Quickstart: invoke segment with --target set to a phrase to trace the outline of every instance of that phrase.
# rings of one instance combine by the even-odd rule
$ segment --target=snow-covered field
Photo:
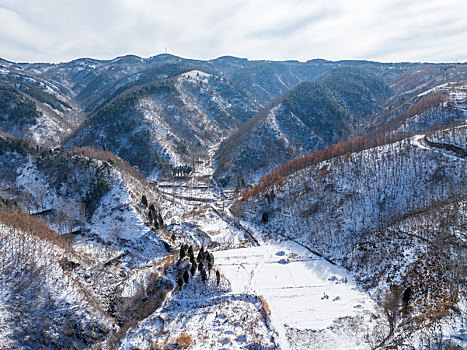
[[[286,329],[307,330],[313,332],[331,327],[337,319],[348,316],[353,317],[358,316],[364,313],[373,312],[375,308],[374,303],[368,295],[358,290],[352,278],[346,271],[311,253],[296,243],[290,241],[254,247],[220,251],[215,253],[216,265],[224,276],[230,281],[233,292],[242,293],[250,293],[262,296],[267,303],[271,311],[271,319],[274,326],[279,333],[282,348],[289,348],[290,344],[286,340]]]
[[[254,247],[220,251],[215,253],[216,263],[220,270],[230,281],[234,292],[254,292],[264,297],[270,306],[272,314],[286,326],[302,329],[320,329],[331,325],[336,318],[374,309],[373,302],[365,293],[358,291],[354,282],[346,271],[309,252],[304,248],[291,241],[276,244]]]

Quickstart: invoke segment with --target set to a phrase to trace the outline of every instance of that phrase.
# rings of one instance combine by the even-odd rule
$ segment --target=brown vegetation
[[[75,147],[71,150],[76,154],[82,155],[91,158],[111,163],[118,168],[128,173],[137,179],[144,183],[146,181],[144,176],[140,172],[138,169],[132,166],[126,161],[121,158],[117,155],[109,151],[91,148],[92,147]]]
[[[30,216],[30,215],[21,213],[13,212],[8,212],[4,210],[0,210],[0,222],[17,230],[24,234],[27,234],[48,242],[53,244],[66,250],[67,246],[66,241],[56,233],[50,229],[45,220],[39,217]]]
[[[346,162],[350,157],[350,153],[359,152],[363,150],[373,148],[382,145],[399,141],[408,136],[407,134],[385,135],[380,134],[368,138],[365,136],[354,138],[347,141],[338,143],[326,148],[322,151],[317,150],[310,154],[295,159],[284,165],[276,167],[271,173],[264,176],[261,179],[252,189],[248,189],[243,193],[242,200],[247,200],[252,197],[256,197],[261,193],[270,188],[277,186],[282,187],[285,177],[305,168],[333,158],[346,155],[344,159]],[[323,173],[322,175],[327,175]]]
[[[264,298],[265,297],[259,296],[258,296],[262,304],[262,307],[264,311],[268,316],[271,315],[271,311],[267,302]]]
[[[431,109],[439,106],[447,97],[445,93],[441,92],[436,93],[427,95],[422,98],[414,104],[409,107],[406,113],[406,117],[407,119]]]
[[[420,84],[432,78],[440,73],[439,68],[435,67],[432,67],[417,71],[410,71],[403,73],[398,76],[392,81],[393,85],[396,89],[412,90]]]
[[[0,130],[0,137],[10,140],[15,140],[18,139],[14,136],[10,134],[3,132]]]
[[[91,158],[97,159],[103,161],[108,161],[112,160],[115,161],[119,160],[119,157],[111,152],[92,148],[90,147],[74,147],[73,150],[74,152],[85,156]]]
[[[194,345],[195,342],[194,341],[191,335],[190,335],[186,333],[181,333],[176,339],[176,343],[179,349],[186,349]]]

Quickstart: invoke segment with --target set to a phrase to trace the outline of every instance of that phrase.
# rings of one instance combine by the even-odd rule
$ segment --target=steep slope
[[[387,82],[406,72],[409,76],[393,84],[398,90],[408,88],[406,83],[414,70],[432,70],[433,77],[439,68],[430,64],[386,64],[364,61],[338,61],[312,60],[307,62],[289,61],[254,61],[233,57],[222,57],[208,61],[192,60],[166,54],[147,58],[130,55],[108,60],[99,60],[84,58],[58,64],[36,63],[17,63],[1,60],[1,73],[7,87],[17,90],[15,96],[5,92],[1,125],[2,130],[44,145],[57,146],[65,143],[76,135],[88,117],[93,119],[96,115],[105,114],[115,107],[111,114],[121,113],[131,120],[122,124],[112,123],[131,131],[129,143],[117,140],[113,126],[107,125],[110,140],[88,140],[79,144],[86,145],[95,144],[102,148],[109,142],[109,148],[149,174],[154,168],[154,160],[159,164],[158,168],[166,168],[169,163],[175,164],[186,161],[177,149],[184,150],[191,144],[196,151],[205,150],[236,128],[263,105],[268,105],[271,101],[292,89],[302,82],[310,81],[322,75],[329,81],[334,73],[328,73],[338,67],[358,67],[382,76]],[[120,111],[120,102],[146,89],[146,93],[155,85],[178,81],[182,75],[192,71],[205,72],[216,79],[196,79],[196,88],[185,82],[177,82],[175,90],[166,91],[171,97],[163,96],[153,97],[143,101],[143,106],[130,106],[134,101]],[[162,125],[161,130],[156,131],[139,120],[147,107],[149,118]],[[15,122],[16,114],[11,111],[13,99],[29,117]],[[168,117],[155,117],[160,111],[159,105],[174,105],[173,111],[163,111]],[[419,84],[426,83],[426,79],[437,80],[427,73],[418,76]],[[312,140],[305,148],[322,147],[312,135]],[[302,118],[291,114],[292,124],[300,124]],[[277,151],[283,152],[282,147],[299,148],[303,139],[290,147],[282,145]],[[355,91],[348,89],[340,95],[349,95],[354,100]],[[362,111],[367,101],[361,100],[360,107],[349,105]],[[195,116],[201,120],[195,127],[191,121]],[[160,133],[168,133],[167,140],[160,140]],[[190,121],[188,128],[177,116]],[[129,150],[128,144],[136,146],[140,151]],[[337,83],[330,87],[333,91],[342,85]],[[134,123],[131,114],[140,115]],[[209,101],[208,94],[217,96]],[[369,109],[376,106],[372,103],[368,103]],[[146,160],[142,158],[144,154],[149,154]],[[217,121],[211,126],[213,117]],[[198,98],[204,102],[194,102]],[[31,104],[35,104],[35,111]]]
[[[248,123],[222,143],[216,155],[218,162],[216,177],[229,179],[232,173],[236,173],[250,181],[266,170],[287,162],[297,156],[309,153],[316,149],[320,149],[355,135],[368,123],[371,115],[382,108],[382,104],[391,96],[391,92],[380,76],[369,71],[353,68],[339,68],[328,73],[315,82],[302,83],[280,101],[276,106],[254,118],[254,123]]]
[[[398,345],[405,343],[420,344],[435,339],[426,333],[433,327],[442,327],[447,337],[436,331],[437,340],[447,345],[452,341],[449,337],[458,333],[465,317],[466,295],[461,286],[465,283],[465,261],[466,181],[465,137],[467,130],[466,124],[427,135],[419,135],[397,142],[353,153],[351,147],[346,155],[329,159],[307,167],[292,168],[299,162],[291,163],[289,174],[282,179],[278,173],[287,173],[285,168],[277,170],[277,175],[263,180],[258,189],[248,192],[231,210],[245,220],[255,222],[258,229],[274,237],[284,237],[300,243],[321,255],[344,265],[355,273],[358,281],[378,299],[387,317],[389,328],[381,338],[374,335],[375,344]]]
[[[192,349],[243,348],[257,348],[268,349],[277,347],[276,333],[271,326],[269,317],[261,298],[255,295],[247,293],[233,293],[228,280],[222,277],[218,286],[213,273],[204,283],[198,273],[194,276],[190,276],[190,281],[180,289],[175,288],[162,307],[126,333],[116,348],[122,350],[138,348],[188,348]]]
[[[235,227],[221,230],[222,214],[217,214],[217,221],[212,218],[212,212],[194,205],[189,199],[185,205],[177,204],[177,208],[167,200],[164,191],[148,184],[133,168],[108,152],[85,149],[72,150],[37,148],[7,135],[0,137],[1,180],[0,193],[7,198],[14,198],[35,216],[41,214],[60,235],[50,231],[44,221],[40,227],[27,215],[13,213],[14,217],[24,217],[29,234],[39,234],[42,226],[56,240],[64,244],[60,251],[47,255],[50,250],[38,249],[38,244],[13,240],[8,227],[4,230],[0,224],[1,241],[0,258],[4,248],[9,255],[0,271],[0,278],[9,280],[2,287],[0,318],[5,329],[0,338],[3,343],[12,348],[35,349],[43,346],[75,348],[114,349],[118,345],[124,348],[154,343],[169,344],[190,340],[191,326],[199,330],[192,335],[200,348],[214,344],[227,346],[228,342],[247,345],[251,343],[266,346],[274,346],[275,331],[271,329],[263,303],[257,295],[230,292],[229,282],[223,278],[218,287],[215,271],[210,271],[208,280],[203,283],[201,272],[191,277],[181,291],[176,286],[177,278],[191,267],[188,257],[181,259],[171,252],[173,243],[191,243],[197,251],[203,242],[210,245],[213,241],[203,230],[215,237],[235,233]],[[181,232],[171,227],[170,235],[160,217],[169,210],[185,213]],[[23,250],[29,254],[36,254],[42,267],[32,275],[21,263]],[[208,332],[213,338],[207,338],[200,319],[208,311],[212,317]],[[146,336],[141,342],[140,334],[155,330],[168,333],[167,337],[157,339]],[[0,222],[10,225],[9,216],[0,211]],[[29,331],[40,320],[46,320],[44,327],[38,326],[37,331]],[[30,277],[37,281],[27,288],[22,288]],[[15,200],[1,201],[16,209]],[[239,322],[238,312],[244,312],[249,315]],[[80,211],[80,202],[87,202],[84,213]],[[204,266],[210,266],[197,252],[198,262],[204,261]],[[23,323],[17,322],[19,313],[23,314]],[[152,204],[156,207],[154,221],[151,209]],[[27,298],[31,296],[36,298],[35,303]],[[199,215],[189,214],[196,209]],[[210,221],[211,228],[203,227]],[[21,278],[9,279],[19,274]],[[55,277],[61,281],[53,283]]]
[[[72,134],[68,149],[37,147],[0,131],[0,347],[13,348],[129,349],[140,348],[279,348],[369,349],[413,344],[420,349],[436,342],[452,347],[461,344],[465,322],[465,231],[466,223],[465,124],[407,139],[398,133],[425,130],[436,123],[465,120],[465,89],[460,65],[442,72],[436,64],[383,64],[361,61],[268,62],[225,57],[209,61],[188,60],[165,54],[147,59],[129,55],[108,61],[83,59],[61,64],[17,64],[0,60],[5,77],[2,123],[22,139],[42,116],[39,108],[48,107],[66,118],[72,111],[90,115],[90,120]],[[259,177],[267,169],[301,154],[385,125],[387,134],[340,143],[280,167],[245,194],[242,201],[228,209],[236,194],[211,180],[212,168],[209,159],[219,140],[233,133],[247,147],[239,158],[226,158],[224,165],[232,185],[244,186],[238,164],[258,170],[250,178]],[[133,165],[153,177],[155,170],[186,163],[197,165],[193,172],[180,172],[148,182]],[[131,165],[110,152],[72,145],[93,146],[114,151],[129,160]],[[180,257],[183,245],[190,244],[194,257],[187,255]],[[200,255],[201,247],[211,252],[215,263]],[[49,139],[46,128],[37,133],[38,142]],[[264,102],[283,94],[270,104]],[[56,134],[70,134],[58,128]],[[210,152],[203,158],[198,151]]]
[[[141,71],[148,68],[143,59],[136,56],[125,56],[123,57],[118,57],[112,60],[97,60],[89,58],[81,58],[69,62],[57,64],[20,64],[16,66],[25,71],[32,71],[41,76],[47,79],[55,82],[67,90],[69,94],[74,96],[85,111],[92,106],[95,97],[105,95],[108,91],[109,86]]]
[[[212,65],[220,67],[221,74],[233,83],[251,92],[263,103],[268,102],[292,89],[301,82],[313,80],[322,73],[339,65],[335,63],[327,61],[321,62],[310,62],[286,61],[282,62],[268,61],[251,61],[234,57],[225,56],[209,61]]]
[[[421,132],[439,124],[443,124],[463,120],[465,113],[464,109],[465,89],[464,83],[467,76],[467,65],[456,65],[452,64],[432,67],[418,67],[419,69],[407,71],[387,81],[396,93],[389,99],[385,108],[374,115],[372,122],[365,129],[365,134],[386,133],[409,132],[414,133]]]
[[[161,214],[162,198],[134,168],[109,152],[101,152],[90,149],[65,150],[36,147],[3,133],[0,137],[0,191],[2,207],[6,204],[7,209],[0,210],[1,264],[2,295],[2,334],[2,346],[13,348],[36,349],[41,347],[78,349],[87,348],[106,349],[105,341],[111,342],[132,323],[140,320],[159,307],[166,291],[173,287],[172,282],[164,278],[164,265],[157,265],[169,255],[173,245],[172,237],[166,230]],[[33,216],[8,210],[28,212]],[[141,201],[144,194],[146,205]],[[37,219],[40,214],[45,220]]]
[[[426,130],[437,125],[442,125],[465,120],[466,112],[465,107],[466,87],[456,82],[451,82],[436,86],[427,91],[416,96],[406,111],[385,125],[383,128],[388,129],[392,132],[418,132]]]
[[[238,88],[221,78],[199,71],[192,71],[170,79],[150,84],[122,95],[96,112],[91,118],[89,122],[69,143],[75,145],[84,146],[91,145],[95,147],[111,150],[138,167],[147,175],[151,174],[155,169],[159,170],[168,164],[176,165],[189,162],[190,153],[197,151],[207,151],[223,137],[250,117],[259,108],[259,103],[247,92]],[[128,131],[122,135],[121,130]]]
[[[139,265],[151,259],[161,258],[167,254],[170,244],[166,242],[168,238],[161,222],[151,223],[148,219],[148,209],[140,203],[144,193],[148,201],[155,205],[154,212],[159,213],[160,197],[147,183],[143,176],[128,164],[109,152],[101,152],[90,149],[76,149],[72,150],[40,148],[32,147],[27,143],[10,137],[0,136],[0,160],[1,164],[0,175],[0,188],[5,198],[15,198],[25,210],[36,215],[41,214],[48,220],[52,228],[61,234],[74,234],[77,244],[81,244],[79,238],[83,238],[83,250],[94,245],[98,247],[111,243],[110,255],[124,253],[126,263]],[[141,241],[146,242],[142,251]],[[99,260],[106,259],[105,254]]]
[[[352,240],[359,239],[367,232],[387,224],[408,213],[419,210],[434,203],[460,198],[465,194],[465,159],[454,152],[429,145],[422,134],[398,142],[353,153],[341,152],[346,155],[319,162],[314,165],[294,168],[300,159],[290,163],[290,172],[287,165],[276,170],[278,180],[267,182],[263,181],[258,185],[259,191],[252,190],[246,195],[247,201],[238,203],[238,208],[244,208],[260,222],[262,213],[268,212],[270,221],[288,221],[289,215],[283,215],[282,210],[300,210],[300,214],[291,216],[290,219],[299,220],[303,224],[297,224],[296,235],[301,236],[310,243],[322,245],[329,256],[342,257]],[[454,135],[461,143],[467,129],[464,125],[437,132],[433,135]],[[299,205],[294,209],[294,202],[287,201],[292,197],[296,198],[300,193]],[[358,147],[353,142],[344,145],[349,152]],[[307,223],[313,222],[313,228],[310,232]],[[325,217],[335,217],[335,221],[324,220]],[[320,154],[325,158],[329,148]],[[287,174],[283,180],[280,174]],[[427,140],[435,137],[430,135]],[[273,186],[278,186],[276,192]]]
[[[25,72],[0,66],[0,128],[4,131],[34,142],[36,144],[54,146],[59,145],[83,120],[83,116],[79,108],[66,91],[56,84],[39,76],[34,72]]]
[[[51,231],[43,221],[24,214],[1,212],[0,214],[0,273],[2,277],[0,304],[0,315],[2,330],[0,340],[2,348],[18,349],[61,348],[65,347],[71,349],[86,348],[95,344],[104,336],[113,330],[113,320],[103,309],[92,289],[74,276],[78,267],[90,267],[88,257],[76,253],[63,238]]]

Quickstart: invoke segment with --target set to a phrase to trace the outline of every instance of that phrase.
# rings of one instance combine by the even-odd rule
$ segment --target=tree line
[[[349,158],[351,153],[359,152],[364,150],[399,141],[411,135],[399,133],[397,134],[381,134],[370,137],[362,136],[338,143],[326,148],[322,151],[316,150],[312,153],[306,155],[295,159],[291,161],[287,164],[276,167],[272,172],[262,177],[259,182],[250,189],[246,189],[241,197],[240,201],[247,200],[252,197],[256,197],[268,189],[278,186],[281,187],[284,183],[284,177],[288,176],[296,172],[305,168],[336,157],[343,156],[345,161]]]

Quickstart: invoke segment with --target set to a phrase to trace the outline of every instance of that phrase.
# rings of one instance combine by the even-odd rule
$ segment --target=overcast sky
[[[467,62],[467,0],[270,0],[266,1],[238,0],[0,0],[0,57],[13,61],[44,62],[61,62],[83,57],[106,59],[128,54],[147,57],[165,52],[188,58],[209,59],[225,55],[231,55],[253,59],[271,59],[276,60],[295,59],[303,61],[315,58],[337,59],[365,59],[381,61]]]

